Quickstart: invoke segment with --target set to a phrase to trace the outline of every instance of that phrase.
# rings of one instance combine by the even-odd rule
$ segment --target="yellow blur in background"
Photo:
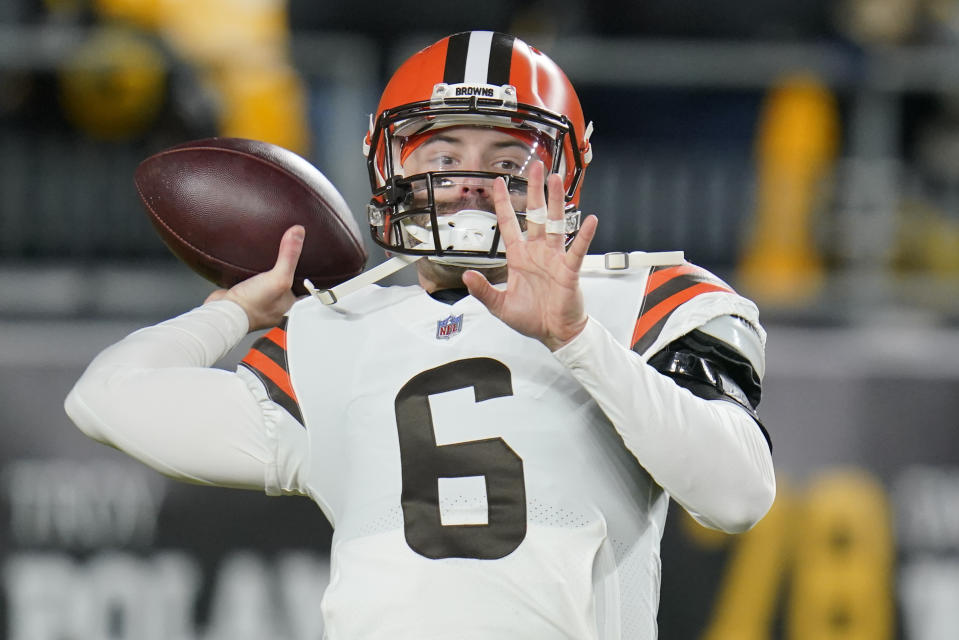
[[[304,83],[289,60],[290,35],[286,1],[276,0],[95,0],[93,7],[102,24],[60,71],[64,104],[69,118],[81,129],[96,137],[115,140],[132,138],[145,132],[154,122],[165,90],[166,72],[169,66],[160,44],[180,60],[192,66],[215,99],[219,135],[268,141],[304,155],[308,153],[310,140]]]
[[[839,149],[840,123],[836,101],[830,90],[812,74],[803,74],[785,78],[768,92],[758,124],[756,148],[758,180],[757,206],[754,231],[742,259],[738,276],[744,291],[766,302],[777,305],[804,304],[821,289],[825,275],[824,258],[814,236],[816,217],[822,210]]]

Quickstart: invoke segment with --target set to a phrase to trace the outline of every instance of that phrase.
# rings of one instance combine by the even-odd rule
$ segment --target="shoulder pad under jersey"
[[[674,340],[694,329],[700,328],[715,318],[728,315],[741,317],[759,336],[760,344],[764,344],[764,333],[759,325],[757,307],[750,301],[737,294],[731,286],[705,269],[689,263],[665,267],[653,267],[647,279],[643,299],[632,336],[631,345],[634,351],[647,356]]]

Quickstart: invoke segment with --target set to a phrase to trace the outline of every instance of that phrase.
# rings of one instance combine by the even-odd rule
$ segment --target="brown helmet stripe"
[[[512,54],[515,37],[510,35],[499,33],[494,33],[492,39],[489,57],[489,62],[486,83],[499,86],[509,83]]]
[[[443,80],[447,84],[455,84],[464,82],[465,74],[465,69],[471,32],[464,32],[450,36],[448,40],[446,59]]]

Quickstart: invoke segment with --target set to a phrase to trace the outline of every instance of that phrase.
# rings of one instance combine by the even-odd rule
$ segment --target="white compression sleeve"
[[[572,341],[554,353],[598,403],[622,437],[627,447],[658,484],[702,524],[729,532],[742,532],[757,522],[769,509],[775,496],[775,481],[770,451],[760,429],[749,415],[732,403],[720,400],[705,400],[697,397],[645,363],[640,356],[617,342],[605,328],[591,318],[583,332]]]
[[[249,320],[241,307],[227,300],[210,303],[163,323],[140,330],[108,348],[96,357],[66,398],[65,410],[78,427],[93,439],[115,447],[169,476],[199,483],[262,489],[269,484],[275,456],[269,412],[280,410],[259,404],[242,379],[234,373],[210,368],[247,334]]]

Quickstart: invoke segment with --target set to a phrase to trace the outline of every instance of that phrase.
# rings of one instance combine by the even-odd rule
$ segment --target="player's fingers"
[[[512,244],[522,239],[520,227],[510,200],[505,180],[499,178],[494,180],[493,189],[493,201],[496,212],[498,228],[502,239],[507,249]]]
[[[547,182],[548,190],[548,219],[545,226],[545,230],[548,246],[555,249],[560,249],[564,247],[566,238],[565,227],[565,203],[563,183],[562,178],[556,173],[549,175]]]
[[[303,248],[305,236],[305,228],[301,225],[294,225],[285,232],[280,242],[277,258],[273,271],[276,276],[292,284],[296,267]]]
[[[544,235],[545,222],[547,217],[547,208],[546,197],[544,193],[544,179],[545,169],[542,161],[536,161],[531,164],[528,179],[526,214],[526,220],[527,240],[540,240]]]
[[[469,270],[463,273],[462,280],[470,294],[482,303],[495,315],[500,305],[501,299],[505,294],[505,292],[497,289],[491,285],[485,276],[477,271],[473,270]]]
[[[589,215],[582,223],[579,231],[570,246],[566,254],[566,263],[569,268],[577,272],[580,270],[584,258],[595,235],[598,223],[598,218],[594,215]]]

